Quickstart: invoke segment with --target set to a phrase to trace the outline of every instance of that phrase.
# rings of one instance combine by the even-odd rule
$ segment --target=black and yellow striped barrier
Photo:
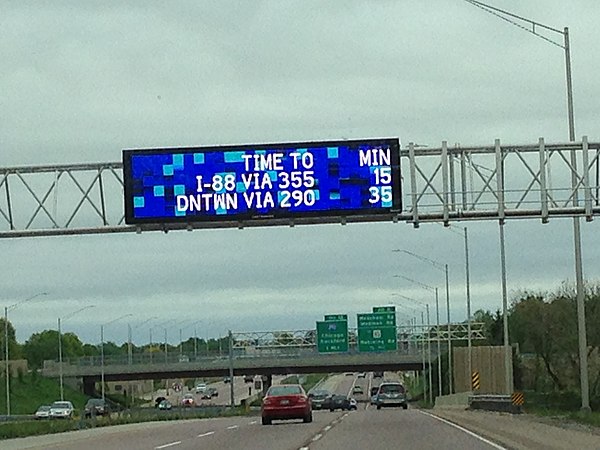
[[[513,405],[518,406],[522,406],[524,403],[524,394],[521,392],[514,392],[511,396],[511,400]]]
[[[475,391],[480,389],[480,376],[478,371],[474,371],[472,374],[472,390]]]

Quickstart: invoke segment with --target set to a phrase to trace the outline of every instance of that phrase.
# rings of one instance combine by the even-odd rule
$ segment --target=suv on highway
[[[395,382],[385,382],[380,385],[375,398],[375,403],[378,410],[385,406],[401,406],[404,410],[408,407],[405,387],[401,383]]]
[[[84,418],[90,418],[96,416],[103,416],[109,413],[108,409],[108,405],[106,403],[104,399],[90,398],[87,402],[84,408]]]

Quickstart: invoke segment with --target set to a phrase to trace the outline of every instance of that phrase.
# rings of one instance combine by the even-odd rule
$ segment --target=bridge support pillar
[[[267,390],[269,389],[272,384],[272,375],[270,374],[268,375],[263,375],[262,378],[262,392],[263,396],[266,395]]]
[[[90,396],[94,396],[95,394],[95,382],[94,380],[87,377],[82,378],[83,384],[83,393],[86,395]]]

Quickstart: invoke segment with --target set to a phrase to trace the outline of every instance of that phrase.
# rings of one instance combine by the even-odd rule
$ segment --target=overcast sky
[[[394,136],[438,148],[442,140],[463,145],[492,144],[495,138],[512,143],[563,142],[568,140],[563,50],[460,0],[296,1],[46,1],[5,1],[0,16],[0,167],[12,166],[120,161],[122,148],[274,142]],[[179,334],[222,336],[228,331],[312,329],[325,313],[348,313],[353,327],[358,313],[389,302],[402,303],[400,323],[420,314],[420,305],[393,295],[398,293],[425,302],[434,300],[430,292],[394,275],[399,274],[440,289],[441,315],[446,316],[443,272],[393,249],[405,249],[450,265],[451,319],[465,319],[465,264],[461,222],[453,232],[437,224],[410,225],[381,223],[198,231],[0,240],[0,306],[10,305],[44,291],[49,294],[11,310],[10,318],[22,343],[34,332],[56,327],[57,320],[87,305],[96,306],[64,320],[63,330],[76,332],[85,342],[98,343],[100,325],[130,312],[133,316],[106,326],[108,340],[124,341],[129,320],[137,343],[147,342],[149,327],[167,322],[172,343]],[[598,98],[600,91],[600,4],[595,0],[529,0],[489,0],[494,5],[560,29],[568,25],[571,37],[576,133],[600,141]],[[572,220],[554,219],[544,226],[539,220],[508,221],[506,231],[509,296],[523,289],[553,290],[574,279]],[[472,310],[502,308],[497,222],[469,222]],[[584,272],[588,281],[600,280],[599,224],[582,222]]]

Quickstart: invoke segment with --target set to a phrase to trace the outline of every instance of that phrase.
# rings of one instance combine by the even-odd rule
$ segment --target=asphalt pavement
[[[384,409],[379,411],[374,408],[365,409],[366,403],[362,403],[357,411],[345,412],[313,411],[313,423],[306,424],[301,421],[275,421],[273,425],[265,426],[261,425],[259,416],[250,416],[136,424],[93,429],[60,434],[2,441],[2,448],[6,450],[21,449],[60,449],[69,450],[95,448],[136,450],[141,449],[171,449],[178,450],[202,448],[208,450],[261,450],[270,449],[281,450],[318,449],[325,450],[410,448],[415,449],[498,449],[502,448],[458,427],[415,409],[403,410],[399,408]],[[368,397],[368,387],[371,380],[370,375],[364,378],[358,378],[354,375],[336,375],[323,386],[335,392],[347,394],[357,385],[363,387],[365,400]]]

